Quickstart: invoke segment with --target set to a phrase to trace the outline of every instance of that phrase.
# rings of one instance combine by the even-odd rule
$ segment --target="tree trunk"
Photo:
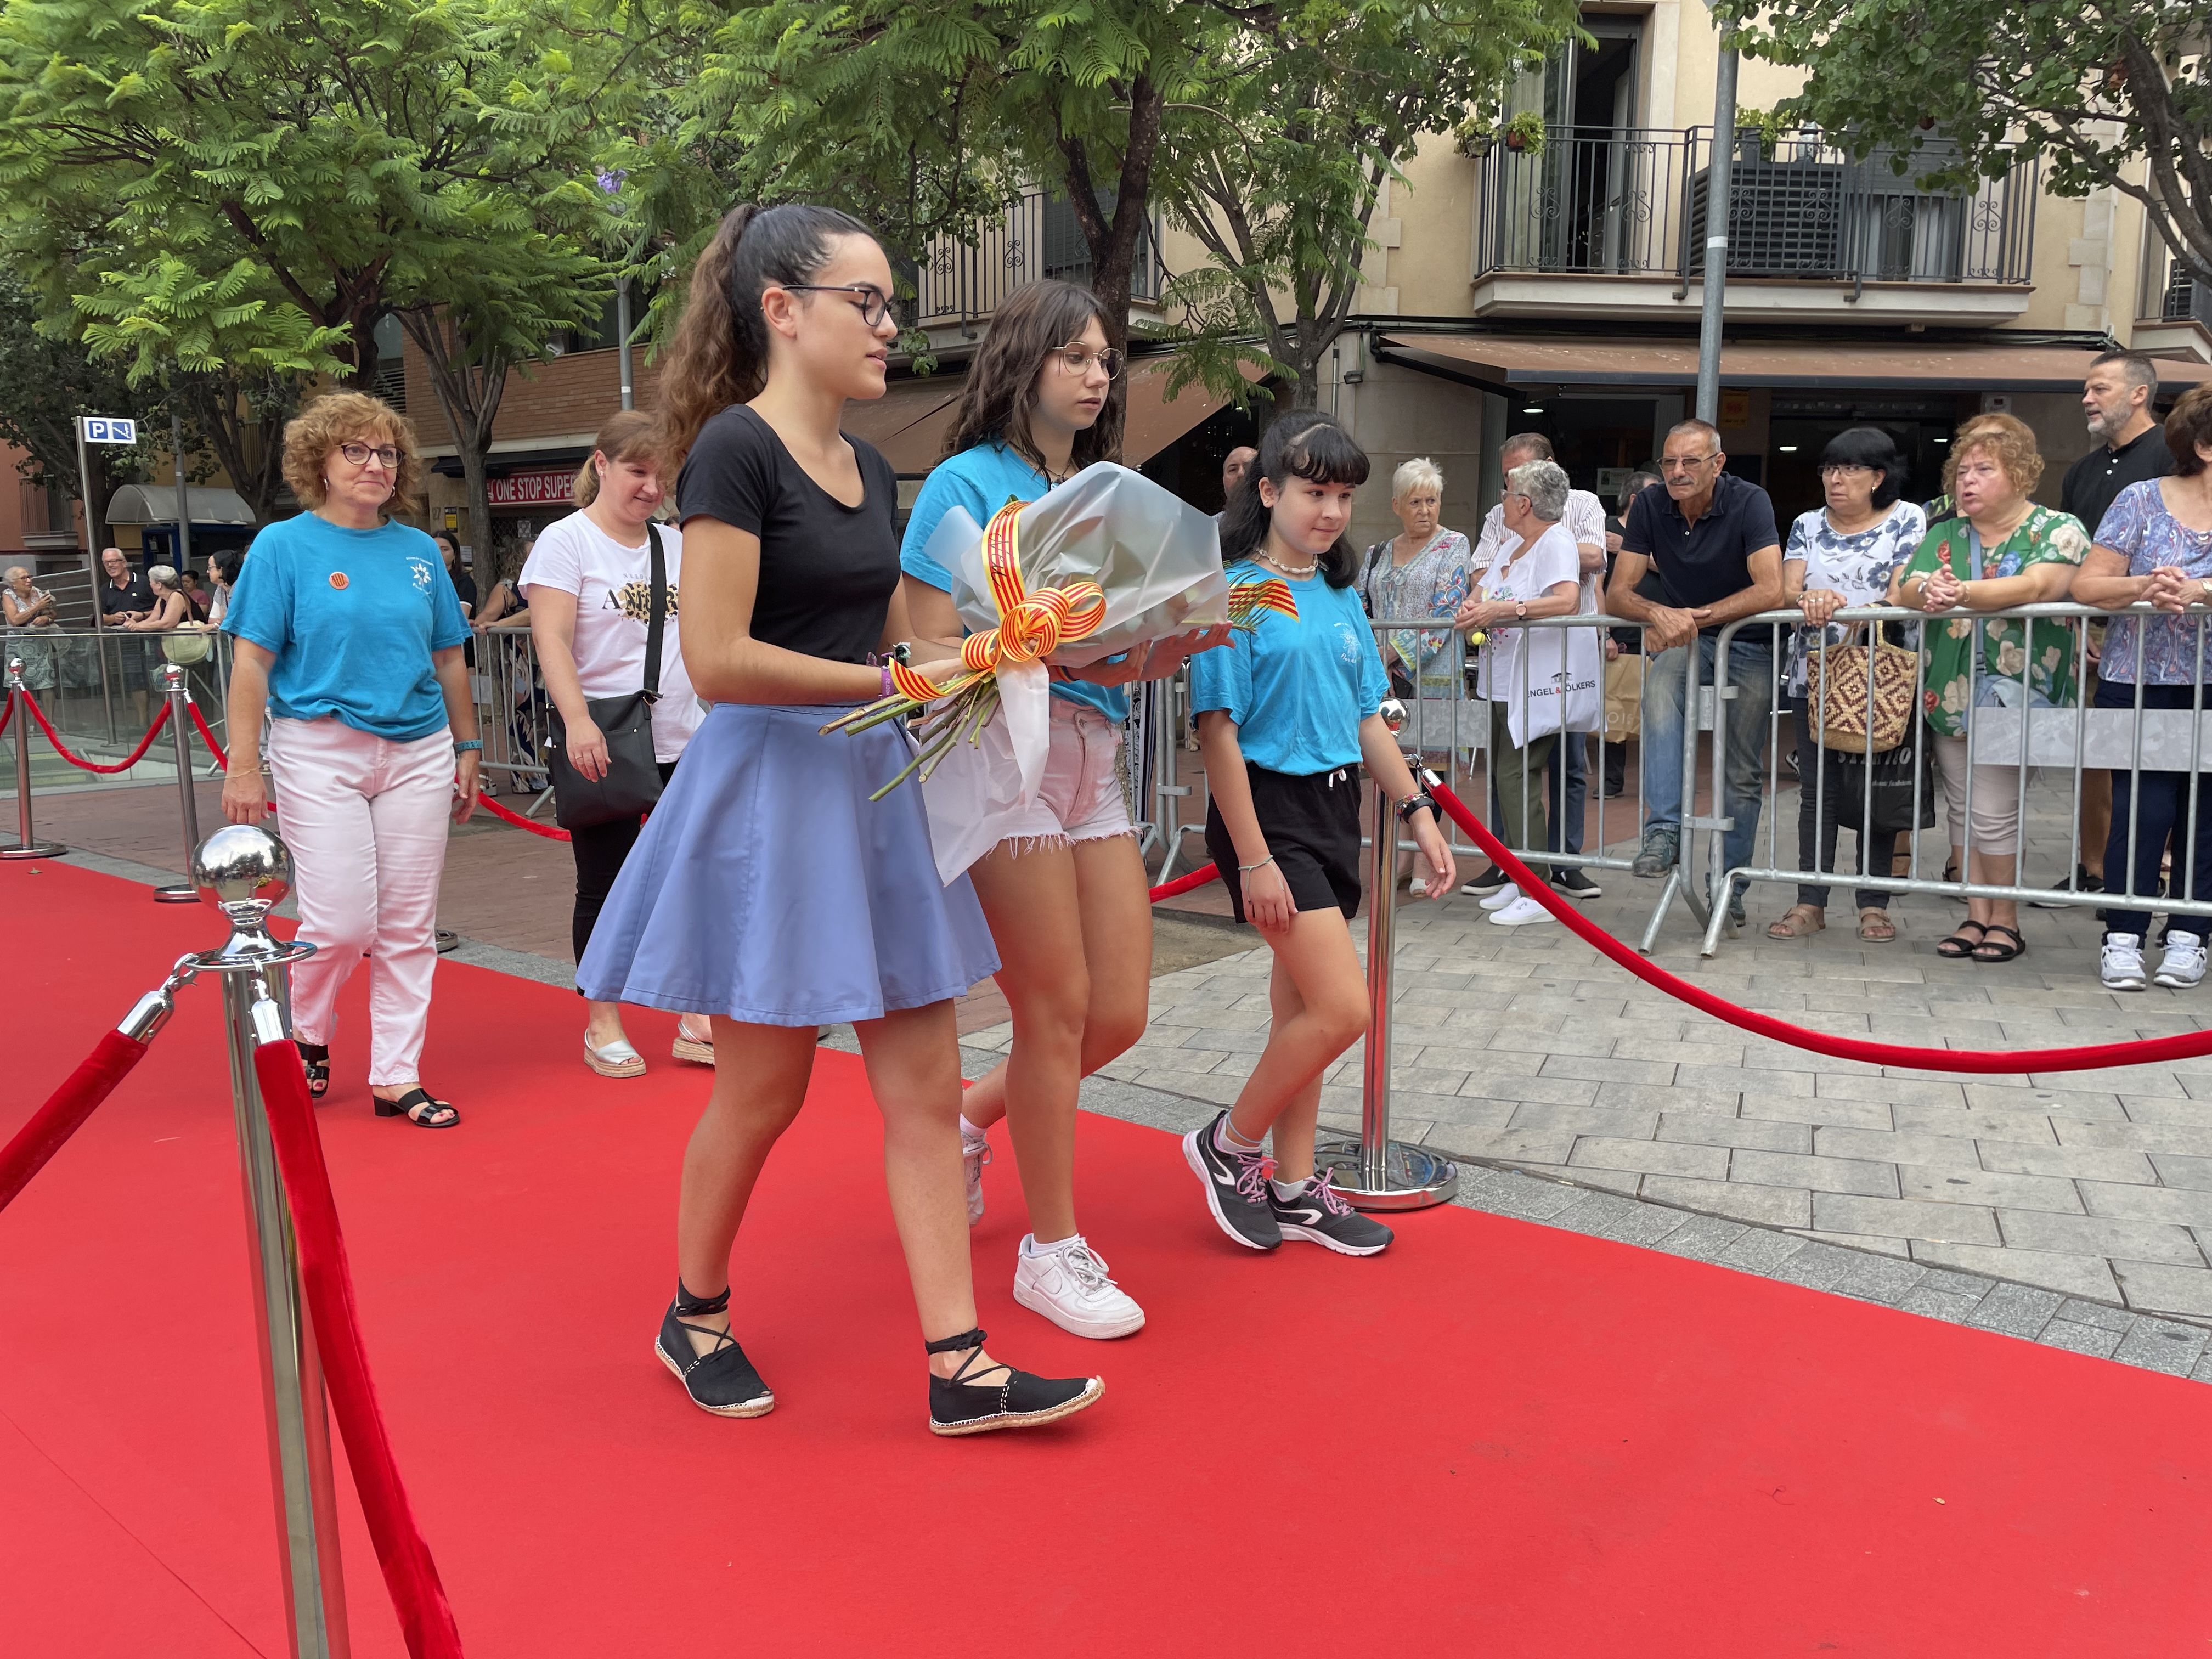
[[[490,569],[492,538],[492,515],[489,501],[486,446],[462,439],[458,445],[458,454],[462,465],[466,500],[466,515],[474,568],[480,572]]]

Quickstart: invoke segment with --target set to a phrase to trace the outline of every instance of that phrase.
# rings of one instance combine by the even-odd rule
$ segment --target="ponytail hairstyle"
[[[578,508],[586,507],[595,500],[599,489],[599,477],[593,459],[602,456],[608,463],[657,459],[659,425],[655,416],[635,410],[621,411],[609,418],[596,435],[593,456],[586,456],[573,483],[574,499]]]
[[[1250,557],[1265,545],[1273,512],[1261,499],[1258,484],[1264,477],[1279,491],[1292,476],[1316,483],[1360,485],[1367,480],[1370,468],[1367,453],[1334,416],[1316,411],[1300,411],[1279,417],[1268,428],[1259,446],[1258,458],[1231,495],[1225,507],[1220,538],[1224,563]],[[1358,556],[1348,538],[1341,535],[1318,562],[1330,587],[1349,586],[1357,574]]]
[[[809,283],[828,262],[834,240],[849,235],[874,236],[862,222],[838,210],[804,204],[762,207],[747,203],[727,212],[691,270],[684,307],[659,383],[662,409],[659,445],[664,477],[673,480],[700,429],[715,413],[758,397],[766,381],[769,333],[759,303],[765,288]]]
[[[1000,307],[970,367],[945,441],[945,455],[991,442],[1003,442],[1042,471],[1042,458],[1030,436],[1028,422],[1047,354],[1079,338],[1094,319],[1111,338],[1110,319],[1104,305],[1087,289],[1048,278],[1024,286]],[[1119,454],[1127,398],[1112,386],[1093,426],[1075,434],[1070,465],[1076,470]]]

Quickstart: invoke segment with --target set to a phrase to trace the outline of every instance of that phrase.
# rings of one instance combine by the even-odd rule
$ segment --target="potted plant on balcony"
[[[1524,111],[1512,117],[1506,125],[1503,136],[1505,147],[1510,150],[1534,156],[1541,153],[1546,141],[1546,125],[1541,113],[1532,111]]]
[[[1456,151],[1468,159],[1480,161],[1487,156],[1494,147],[1498,136],[1497,126],[1493,117],[1488,114],[1471,112],[1454,125],[1452,129]]]

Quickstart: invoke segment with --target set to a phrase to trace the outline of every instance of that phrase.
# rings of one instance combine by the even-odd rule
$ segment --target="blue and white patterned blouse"
[[[1913,553],[1927,532],[1927,520],[1920,507],[1899,501],[1883,520],[1863,531],[1844,535],[1833,528],[1824,508],[1807,511],[1794,520],[1784,555],[1784,562],[1802,560],[1807,565],[1803,589],[1839,592],[1852,606],[1879,605],[1885,601],[1891,574]],[[1792,633],[1786,685],[1790,693],[1802,695],[1806,685],[1806,658],[1814,630],[1802,624]],[[1853,630],[1832,623],[1826,629],[1830,645],[1846,643]]]
[[[2198,532],[2180,523],[2166,505],[2158,479],[2131,483],[2122,489],[2096,529],[2094,544],[2127,556],[2130,575],[2145,576],[2161,566],[2175,566],[2194,579],[2212,579],[2212,532]],[[2145,618],[2125,617],[2111,621],[2097,672],[2103,679],[2132,684],[2136,683],[2136,631],[2142,629],[2142,684],[2192,684],[2197,677],[2198,633],[2208,625],[2198,617],[2165,617]],[[2203,653],[2208,670],[2212,668],[2212,630],[2208,630]]]

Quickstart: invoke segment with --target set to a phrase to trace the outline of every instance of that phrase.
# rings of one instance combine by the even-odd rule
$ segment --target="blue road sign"
[[[131,446],[137,442],[135,419],[121,417],[80,416],[82,435],[87,443]]]

